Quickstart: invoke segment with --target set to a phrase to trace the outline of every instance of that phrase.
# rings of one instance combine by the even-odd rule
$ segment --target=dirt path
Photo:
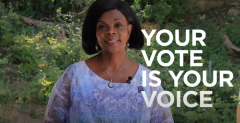
[[[0,120],[0,123],[42,123],[43,121],[44,114],[45,110],[46,107],[41,105],[31,104],[24,104],[15,103],[11,104],[3,104],[1,107],[0,111],[0,115],[1,115],[7,118],[3,120]]]

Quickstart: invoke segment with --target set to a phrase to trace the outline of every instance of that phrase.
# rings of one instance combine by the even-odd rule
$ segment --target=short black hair
[[[114,9],[116,9],[120,11],[125,17],[130,25],[131,23],[132,25],[132,29],[131,34],[128,41],[129,43],[129,48],[139,50],[144,46],[144,37],[141,31],[141,26],[139,21],[136,15],[130,6],[126,2],[119,0],[96,0],[90,7],[88,11],[83,25],[82,32],[82,46],[86,54],[90,54],[88,55],[94,54],[98,52],[96,49],[97,40],[96,35],[96,27],[98,20],[104,12]],[[101,50],[101,47],[98,48]]]

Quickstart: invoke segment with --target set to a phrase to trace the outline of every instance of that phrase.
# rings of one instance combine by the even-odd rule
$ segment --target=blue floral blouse
[[[151,71],[140,64],[137,71],[130,84],[124,83],[114,83],[114,88],[109,88],[108,85],[109,81],[105,80],[101,78],[89,69],[84,59],[84,61],[78,62],[68,67],[64,73],[55,84],[53,88],[49,99],[47,108],[45,113],[44,122],[59,123],[63,122],[70,123],[150,123],[173,123],[173,120],[170,108],[169,107],[165,108],[160,106],[157,102],[157,95],[154,99],[153,103],[151,107],[147,107],[141,92],[138,91],[138,87],[142,81],[142,70],[149,72]],[[153,91],[157,91],[157,94],[164,90],[161,86],[155,87],[148,86],[143,88],[149,100]],[[162,103],[168,103],[168,100],[166,96],[162,96]],[[148,78],[147,84],[152,81]]]

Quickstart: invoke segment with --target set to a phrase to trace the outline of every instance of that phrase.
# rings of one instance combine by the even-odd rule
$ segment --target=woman
[[[52,90],[45,116],[45,122],[69,122],[73,123],[80,122],[92,122],[90,123],[100,122],[133,123],[138,122],[142,123],[153,122],[161,122],[168,123],[173,121],[170,108],[163,108],[157,103],[157,99],[155,99],[151,107],[147,107],[141,92],[142,72],[144,70],[150,73],[150,70],[126,57],[125,48],[141,49],[144,44],[144,39],[141,30],[140,24],[135,14],[128,4],[119,0],[97,0],[89,8],[82,30],[82,44],[84,51],[88,54],[93,54],[98,53],[97,55],[89,59],[75,63],[69,67],[67,69],[62,76],[56,83]],[[154,88],[147,85],[144,89],[149,99],[153,91],[158,91],[157,94],[164,90],[160,87]],[[162,99],[163,103],[168,103],[168,100],[165,95]],[[151,82],[149,78],[147,82]]]

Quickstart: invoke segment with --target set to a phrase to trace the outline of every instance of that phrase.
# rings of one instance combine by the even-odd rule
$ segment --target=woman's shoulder
[[[138,69],[138,73],[140,71],[144,71],[144,70],[149,72],[151,70],[146,67],[142,65],[136,61],[129,58],[129,61],[128,68],[136,68],[138,67],[137,71]],[[136,67],[134,67],[134,66],[135,66]]]
[[[73,73],[79,70],[80,69],[84,68],[86,66],[85,63],[86,65],[85,60],[81,60],[83,61],[79,61],[72,64],[68,66],[66,70],[64,71],[68,73]]]
[[[151,70],[150,69],[146,67],[139,63],[139,71],[146,71],[148,74]]]

